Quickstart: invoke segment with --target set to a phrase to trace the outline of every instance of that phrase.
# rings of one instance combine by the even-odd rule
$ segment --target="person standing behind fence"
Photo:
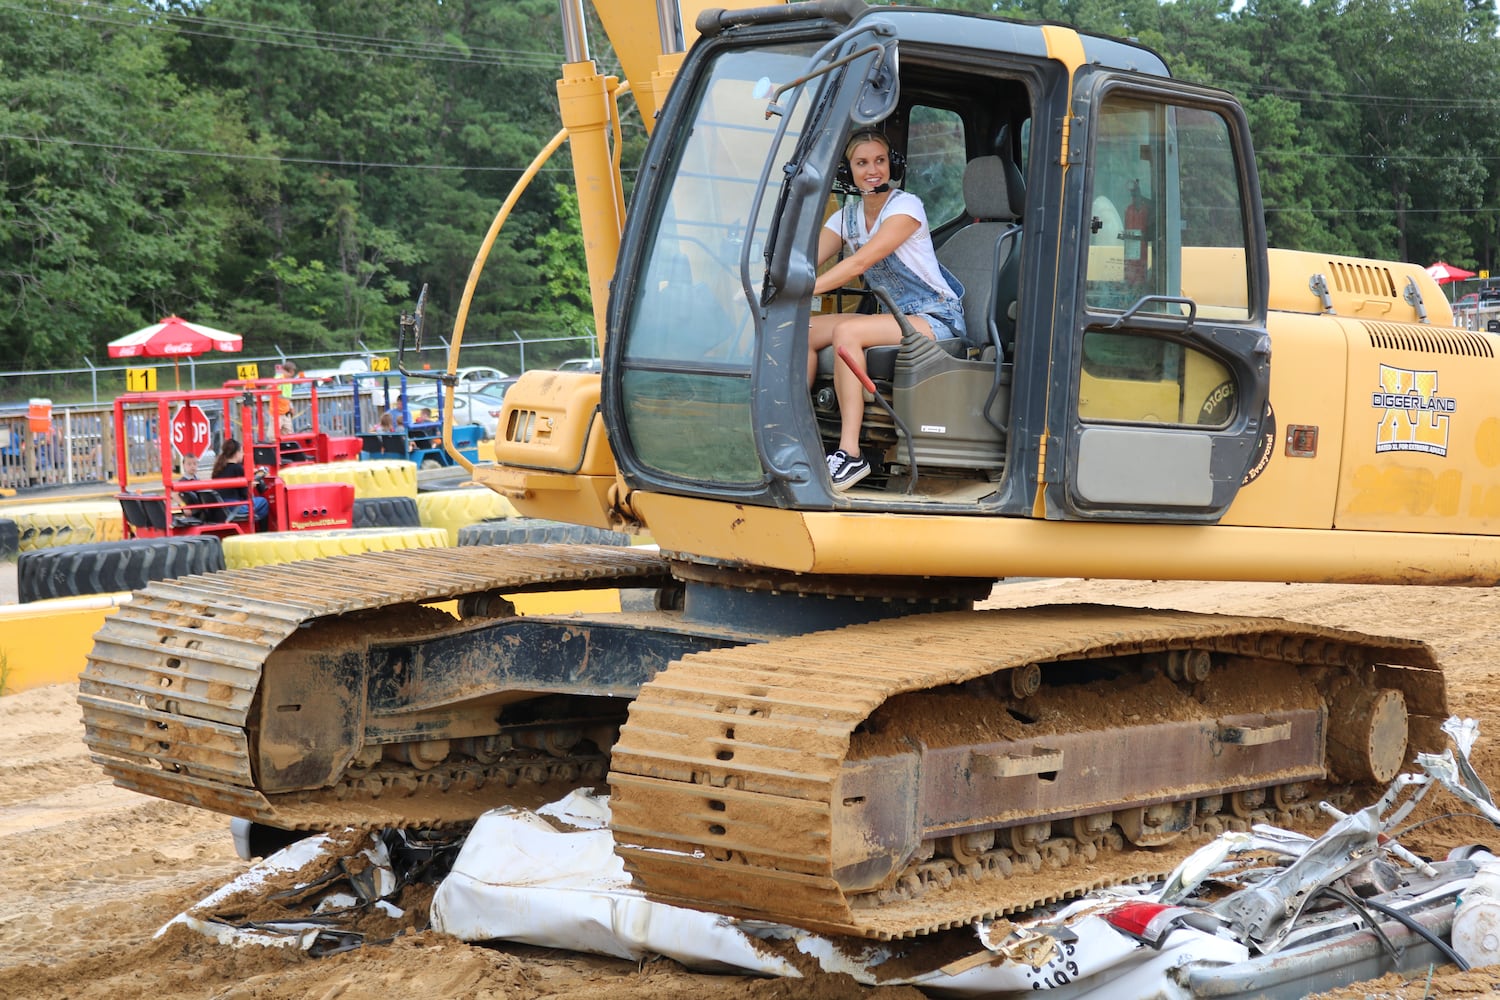
[[[276,380],[287,380],[285,384],[280,387],[280,396],[275,405],[276,415],[279,419],[283,415],[291,412],[292,402],[293,385],[290,380],[297,378],[300,370],[294,361],[284,360],[275,366]]]

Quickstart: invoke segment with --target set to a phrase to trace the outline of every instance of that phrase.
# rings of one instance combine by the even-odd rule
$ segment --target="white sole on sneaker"
[[[872,470],[867,461],[860,461],[859,466],[842,479],[835,479],[832,484],[835,492],[845,492],[867,477]]]

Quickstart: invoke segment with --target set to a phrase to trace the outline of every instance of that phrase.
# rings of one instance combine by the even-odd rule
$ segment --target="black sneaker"
[[[868,476],[871,471],[870,465],[861,455],[851,456],[841,449],[828,456],[829,471],[834,490],[838,492],[846,491]]]

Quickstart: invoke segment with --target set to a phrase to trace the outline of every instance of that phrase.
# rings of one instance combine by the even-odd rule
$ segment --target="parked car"
[[[494,436],[498,435],[498,426],[502,410],[503,399],[510,388],[518,381],[518,377],[510,377],[485,384],[483,395],[490,397],[494,397],[496,401],[494,408],[489,411],[489,416],[494,419],[497,429]]]
[[[503,378],[476,384],[471,387],[461,387],[461,391],[495,397],[501,401],[510,388],[519,380],[519,376],[508,376]]]
[[[481,425],[487,438],[494,438],[498,425],[498,414],[505,392],[485,391],[468,391],[459,386],[454,392],[453,424],[473,423]],[[442,413],[443,395],[436,393],[428,393],[408,399],[408,410],[414,414],[425,408],[429,408],[436,414]]]
[[[556,365],[556,370],[563,371],[601,371],[603,362],[597,358],[575,358],[566,360]]]
[[[504,379],[509,377],[506,373],[496,368],[481,366],[458,368],[456,374],[461,384],[466,383],[480,384]]]
[[[369,360],[361,358],[349,358],[341,361],[337,367],[304,370],[300,373],[301,377],[320,380],[325,386],[347,385],[351,383],[355,374],[370,371]],[[293,395],[306,395],[309,389],[304,385],[299,385],[293,391]]]

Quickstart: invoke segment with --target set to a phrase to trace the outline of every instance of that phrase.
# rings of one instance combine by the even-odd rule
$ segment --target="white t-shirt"
[[[825,221],[825,228],[833,231],[850,246],[852,251],[858,251],[887,218],[896,215],[905,215],[918,221],[918,230],[895,249],[897,258],[934,290],[947,290],[950,295],[955,294],[941,275],[924,206],[920,198],[901,189],[893,189],[877,217],[874,230],[866,228],[865,213],[861,204],[856,204],[853,213],[855,217],[854,241],[847,240],[843,223],[845,211],[841,209]]]

